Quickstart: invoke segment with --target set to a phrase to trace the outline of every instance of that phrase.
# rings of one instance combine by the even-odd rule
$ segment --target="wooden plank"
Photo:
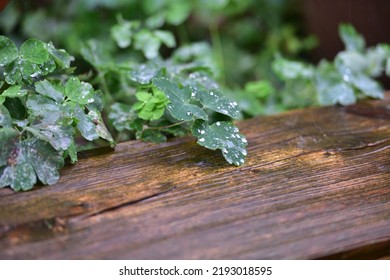
[[[78,163],[63,170],[60,182],[51,187],[40,187],[26,193],[14,193],[8,189],[0,189],[0,259],[251,259],[303,259],[341,257],[346,251],[363,258],[366,252],[390,241],[390,102],[388,97],[386,100],[365,102],[349,107],[335,107],[298,110],[275,116],[251,119],[238,124],[249,140],[247,164],[238,168],[227,165],[219,152],[209,151],[197,146],[193,138],[173,139],[167,143],[158,145],[132,141],[118,145],[115,151],[102,149],[83,156]],[[383,250],[383,258],[389,250]]]

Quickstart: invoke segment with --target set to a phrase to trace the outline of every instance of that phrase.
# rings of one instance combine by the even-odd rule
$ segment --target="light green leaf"
[[[7,97],[11,97],[11,98],[24,96],[25,95],[27,94],[27,91],[23,90],[22,92],[21,90],[21,86],[17,85],[14,85],[5,90],[2,94],[2,96]]]
[[[318,88],[319,100],[320,104],[325,105],[331,105],[335,104],[348,105],[356,103],[356,98],[353,89],[345,83],[342,82],[338,84],[331,85],[328,87]]]
[[[176,42],[175,38],[171,32],[167,31],[159,30],[155,30],[154,33],[155,36],[160,39],[160,41],[166,45],[167,47],[172,48],[176,46]]]
[[[135,49],[140,50],[142,51],[147,59],[152,59],[157,57],[158,53],[161,43],[160,39],[148,30],[144,29],[137,33],[134,37],[134,45]]]
[[[14,43],[8,38],[5,36],[0,36],[0,66],[6,65],[12,62],[17,59],[19,55],[18,50]]]
[[[364,37],[361,36],[352,25],[348,24],[341,24],[339,27],[339,35],[344,44],[346,49],[352,51],[356,51],[361,52],[364,50],[365,46],[365,42]]]
[[[308,79],[312,78],[314,74],[314,70],[312,66],[299,62],[288,60],[280,57],[273,61],[272,67],[276,74],[278,74],[280,78],[284,79],[284,80],[300,78],[304,78]]]
[[[190,93],[178,88],[177,86],[166,78],[157,78],[153,80],[153,84],[161,91],[167,96],[170,102],[167,107],[167,109],[171,116],[178,120],[184,121],[188,121],[198,119],[208,120],[207,114],[205,113],[203,109],[196,105],[188,103],[192,97]]]
[[[124,22],[114,25],[111,29],[111,36],[120,48],[126,48],[131,45],[132,33],[133,35],[132,28],[132,24],[129,22]]]
[[[91,141],[95,140],[99,138],[99,136],[96,131],[96,125],[93,121],[91,117],[84,112],[79,106],[75,106],[75,116],[78,121],[77,123],[77,127],[83,137],[88,140]]]
[[[0,147],[1,145],[0,154],[0,167],[5,165],[9,162],[13,162],[16,160],[17,154],[12,152],[18,140],[19,132],[14,129],[7,127],[4,128],[0,128]]]
[[[88,114],[88,115],[92,120],[96,126],[96,132],[101,138],[106,140],[110,143],[111,147],[114,147],[116,144],[113,138],[110,133],[106,127],[99,111],[95,110],[90,110]]]
[[[247,141],[244,136],[240,134],[238,128],[229,122],[217,122],[211,125],[206,122],[201,120],[196,120],[192,128],[192,134],[198,138],[197,143],[200,145],[212,150],[221,149],[224,157],[230,164],[233,164],[238,166],[243,164],[245,161],[245,157],[247,153],[246,149]]]
[[[27,155],[28,161],[34,169],[36,174],[41,182],[46,185],[51,185],[57,182],[60,176],[59,171],[64,165],[64,161],[61,152],[56,151],[47,143],[41,140],[37,139],[29,139],[22,142],[22,146],[24,151]]]
[[[72,126],[64,126],[53,124],[39,123],[41,124],[35,124],[28,128],[29,131],[33,133],[36,137],[45,141],[49,143],[55,150],[59,151],[63,151],[67,150],[74,140],[73,139],[74,130]]]
[[[63,91],[62,93],[59,88],[53,85],[47,80],[44,80],[36,83],[35,84],[35,88],[37,92],[45,96],[49,97],[58,102],[59,102],[63,101],[64,97]]]
[[[45,43],[39,40],[32,38],[33,39],[29,39],[23,43],[20,49],[20,53],[23,58],[30,62],[38,64],[42,64],[46,62],[50,59],[49,53],[48,51]]]
[[[68,96],[70,100],[77,102],[75,103],[86,105],[84,104],[92,103],[94,100],[94,90],[92,86],[88,83],[84,82],[80,82],[79,78],[71,77],[67,82],[65,86],[65,87],[66,96]]]
[[[125,104],[118,103],[114,103],[111,107],[111,111],[108,117],[113,124],[116,130],[121,131],[126,130],[124,129],[131,130],[131,124],[137,119],[137,115],[132,107]]]
[[[61,49],[56,49],[51,41],[47,45],[47,49],[51,56],[55,61],[60,68],[63,69],[69,68],[70,66],[71,61],[75,59],[74,58],[68,54],[65,50]]]
[[[200,88],[187,87],[183,90],[190,91],[191,99],[199,101],[203,106],[203,107],[220,113],[231,117],[237,119],[240,115],[240,110],[236,101],[232,101],[224,96],[217,90],[208,90]]]
[[[0,127],[11,127],[12,125],[12,119],[8,110],[5,106],[1,105],[0,106]]]

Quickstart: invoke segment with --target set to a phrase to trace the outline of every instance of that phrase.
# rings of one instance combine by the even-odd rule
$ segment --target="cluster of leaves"
[[[169,59],[163,59],[159,56],[151,60],[147,51],[143,50],[147,61],[143,63],[136,63],[130,59],[124,59],[123,53],[119,53],[121,60],[117,60],[118,52],[105,50],[103,45],[97,41],[89,41],[82,49],[83,57],[96,69],[97,86],[101,86],[103,91],[106,91],[103,85],[116,85],[116,93],[105,93],[116,98],[106,101],[111,104],[108,117],[116,130],[120,132],[120,140],[135,138],[159,143],[166,141],[167,137],[191,134],[197,137],[199,145],[213,150],[220,149],[226,160],[232,164],[241,165],[245,162],[247,140],[229,120],[240,118],[240,111],[237,103],[226,98],[221,92],[203,55],[203,50],[207,49],[207,45],[201,44],[188,45],[175,50]],[[122,20],[111,28],[111,36],[121,51],[126,50],[137,49],[136,44],[127,43],[126,48],[122,41],[117,39],[116,32],[127,26],[134,26],[134,22]],[[154,38],[150,37],[143,43],[146,45],[153,44]],[[144,32],[141,24],[136,32]],[[174,38],[171,33],[166,32],[167,37]],[[126,38],[133,36],[129,32]]]
[[[280,78],[285,81],[284,95],[286,99],[285,103],[289,103],[296,106],[307,106],[315,104],[326,105],[336,104],[347,105],[355,103],[360,98],[383,98],[384,91],[379,83],[374,79],[385,73],[390,77],[390,45],[384,44],[380,44],[366,49],[364,38],[350,24],[342,24],[339,28],[339,34],[345,46],[345,50],[337,54],[333,62],[323,60],[316,66],[301,62],[293,61],[280,57],[275,60],[273,64],[273,68]]]
[[[11,40],[4,36],[0,36],[0,143],[1,147],[0,160],[0,187],[11,186],[15,191],[31,189],[38,179],[44,184],[53,184],[59,180],[59,170],[64,164],[64,158],[69,156],[72,162],[77,161],[77,146],[74,139],[78,131],[86,139],[91,141],[100,137],[107,140],[114,146],[114,141],[105,126],[100,113],[102,107],[100,95],[89,84],[69,75],[73,70],[70,66],[72,57],[63,50],[56,49],[52,43],[45,43],[36,39],[29,39],[22,44],[19,50]]]

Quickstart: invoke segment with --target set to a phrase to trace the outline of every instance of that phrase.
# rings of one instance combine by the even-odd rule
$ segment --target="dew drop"
[[[222,124],[218,121],[217,123],[216,121],[216,125],[219,126]]]
[[[199,141],[200,142],[204,142],[206,140],[204,138],[200,138]]]
[[[244,163],[244,159],[240,159],[240,162],[243,163]]]
[[[212,92],[210,92],[210,95],[213,96],[215,94]]]
[[[200,133],[200,134],[204,135],[202,134],[205,134],[205,130],[201,130]]]
[[[242,140],[243,143],[247,143],[247,141],[244,137]]]

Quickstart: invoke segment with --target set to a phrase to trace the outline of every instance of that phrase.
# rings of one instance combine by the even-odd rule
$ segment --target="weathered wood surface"
[[[292,111],[281,115],[254,119],[239,123],[242,132],[246,134],[249,142],[247,164],[239,168],[227,165],[219,152],[208,151],[196,145],[193,138],[174,139],[165,144],[157,145],[135,141],[119,144],[115,151],[101,150],[83,156],[77,165],[66,168],[59,183],[49,187],[40,187],[25,193],[14,193],[8,189],[0,189],[0,259],[241,259],[379,258],[389,258],[390,243],[390,99],[383,101],[372,101],[345,108],[335,107]]]

